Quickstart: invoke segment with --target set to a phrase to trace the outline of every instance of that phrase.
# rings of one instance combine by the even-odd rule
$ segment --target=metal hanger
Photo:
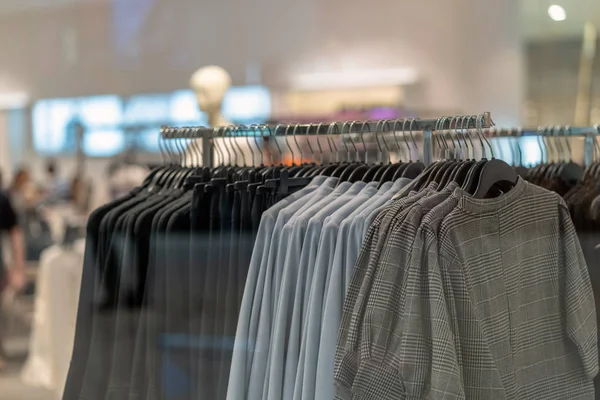
[[[333,154],[333,148],[335,146],[336,161],[330,164],[320,172],[320,175],[325,176],[332,176],[339,167],[340,166],[338,149],[334,142],[332,136],[334,128],[337,132],[334,134],[339,134],[339,129],[336,122],[334,122],[329,125],[327,132],[327,136],[330,150]],[[333,143],[333,147],[331,141],[330,139]]]
[[[470,135],[464,135],[465,130],[469,128],[470,118],[461,117],[460,122],[460,128],[463,141],[465,149],[464,153],[466,153],[466,160],[463,156],[463,159],[450,178],[450,182],[454,182],[460,186],[464,184],[470,171],[475,163],[474,156],[473,154],[473,158],[469,158],[469,144],[466,139],[467,137],[472,146],[473,144]],[[459,136],[458,120],[456,126],[456,133],[457,141],[461,142],[460,141]]]
[[[450,139],[452,146],[452,151],[447,147],[447,152],[445,157],[449,162],[442,168],[438,171],[434,181],[438,183],[438,191],[443,189],[456,169],[460,164],[460,160],[458,160],[457,155],[459,147],[458,148],[456,144],[452,135],[452,127],[454,122],[454,127],[458,122],[458,118],[452,117],[449,123],[449,128],[442,133],[442,138],[447,145],[446,135],[448,135]]]
[[[340,183],[341,182],[346,180],[353,183],[359,181],[361,181],[369,169],[368,160],[368,155],[367,146],[364,140],[365,127],[366,125],[368,130],[368,122],[363,122],[360,129],[359,136],[361,140],[365,154],[365,162],[359,165],[354,169],[349,174],[347,169],[340,179]],[[358,157],[358,151],[357,153],[357,159]]]
[[[446,170],[442,177],[438,186],[438,191],[444,189],[449,183],[453,181],[455,176],[464,164],[464,162],[461,158],[463,153],[463,149],[458,135],[458,129],[460,118],[456,117],[451,119],[449,130],[448,132],[453,146],[453,157],[454,161]],[[456,139],[456,144],[454,141],[453,133],[455,133]],[[452,125],[454,125],[454,130],[452,129]]]
[[[485,140],[490,149],[491,155],[491,159],[485,163],[479,176],[477,188],[473,194],[475,198],[481,199],[485,198],[494,186],[502,184],[507,184],[513,187],[516,185],[519,178],[515,170],[504,161],[494,158],[493,149],[483,133],[483,118],[479,119],[479,125],[476,130],[481,139]]]
[[[421,184],[422,181],[419,182],[418,189],[419,190],[426,188],[438,177],[438,172],[452,162],[446,159],[445,157],[448,152],[449,148],[445,140],[441,138],[448,117],[442,117],[437,120],[435,130],[432,135],[438,145],[438,150],[441,150],[443,155],[438,158],[438,162],[433,163],[429,168],[425,170],[425,181]]]
[[[407,165],[399,159],[397,163],[391,163],[391,152],[387,143],[384,135],[383,139],[385,144],[388,151],[388,161],[389,165],[381,170],[379,175],[375,177],[375,180],[379,182],[380,186],[386,182],[393,181],[394,176],[400,168]],[[396,131],[396,127],[399,120],[397,119],[394,123],[394,125],[391,130],[395,142],[397,147],[397,151],[400,156],[401,150],[400,145],[397,138]],[[389,127],[389,121],[386,120],[384,125]],[[406,142],[408,149],[410,155],[410,147],[408,147],[408,143]]]
[[[297,173],[297,176],[304,177],[308,176],[310,172],[314,169],[317,164],[314,161],[314,155],[315,153],[310,140],[310,135],[313,124],[309,124],[306,128],[306,132],[305,137],[306,143],[311,153],[311,162],[304,164],[304,168]],[[297,123],[292,134],[295,138],[297,144],[297,135],[296,131],[300,125]]]
[[[425,168],[413,185],[415,190],[419,191],[427,187],[430,183],[439,168],[446,162],[439,158],[430,165]],[[434,138],[437,144],[438,154],[440,150],[445,150],[445,145],[439,142],[439,137],[440,128],[443,127],[447,117],[440,117],[436,122],[432,136],[432,143]]]
[[[352,134],[354,126],[359,121],[351,121],[343,124],[342,129],[342,138],[344,133],[344,128],[348,123],[348,132],[347,139],[353,147],[355,152],[355,156],[356,160],[340,167],[342,172],[339,175],[340,182],[347,180],[350,177],[351,173],[362,165],[359,159],[359,152],[357,147],[352,138]],[[338,170],[335,170],[333,176],[337,176]]]
[[[345,128],[351,123],[347,121],[342,123],[342,127],[340,133],[340,137],[343,144],[346,150],[346,160],[340,163],[338,167],[335,169],[331,175],[333,177],[340,178],[345,170],[352,164],[351,160],[350,151],[345,139],[344,140]],[[356,147],[352,141],[351,142],[353,146],[357,153]],[[351,127],[348,131],[350,132]],[[337,128],[337,123],[336,126]]]
[[[592,176],[595,181],[598,181],[600,178],[600,156],[598,159],[597,157],[596,160],[594,168],[593,166],[592,172]],[[594,144],[595,148],[598,148],[598,154],[600,155],[600,146],[597,141],[597,137],[595,135],[594,137]],[[596,125],[595,127],[598,133],[600,133],[600,126]]]
[[[161,155],[162,161],[162,165],[153,169],[146,177],[141,187],[148,191],[152,191],[156,190],[158,183],[162,180],[162,176],[165,174],[168,169],[167,157],[164,145],[165,136],[168,128],[164,126],[160,128],[160,133],[158,137],[158,147]]]
[[[285,129],[284,134],[284,140],[286,144],[291,155],[291,164],[289,168],[290,177],[291,176],[295,177],[302,168],[302,161],[301,159],[300,164],[296,164],[295,155],[294,151],[292,147],[289,142],[289,136],[288,136],[291,126],[292,125],[288,124]]]
[[[318,175],[328,167],[330,163],[325,163],[324,158],[324,153],[319,139],[321,128],[324,124],[323,123],[319,123],[316,128],[316,137],[320,155],[319,165],[314,168],[310,173],[309,176],[314,177]],[[327,136],[327,142],[330,147],[330,154],[331,152],[331,145],[328,138]]]
[[[569,138],[571,135],[571,128],[572,127],[568,126],[564,128],[567,134],[563,136],[565,146],[567,150],[567,155],[562,163],[561,167],[557,173],[560,178],[561,179],[569,184],[573,185],[580,181],[585,173],[585,169],[580,165],[578,163],[574,163],[572,157],[572,149]]]
[[[383,164],[383,149],[379,140],[379,130],[384,128],[383,120],[379,120],[377,124],[374,132],[378,150],[376,163],[369,168],[366,173],[363,177],[362,180],[366,182],[378,181],[377,177],[381,178],[380,177],[388,166]],[[383,138],[389,156],[389,148]]]
[[[406,130],[403,123],[402,129],[402,133],[403,139],[408,149],[408,153],[409,161],[399,168],[394,175],[392,180],[395,181],[400,178],[414,179],[421,175],[426,168],[424,164],[420,161],[419,156],[418,147],[417,143],[413,134],[413,128],[416,123],[417,119],[412,118],[410,121],[409,132],[414,148],[417,153],[417,158],[413,163],[412,159],[412,155],[410,147],[406,138]]]
[[[523,154],[520,142],[520,138],[522,135],[522,129],[510,129],[508,132],[509,138],[514,136],[515,140],[516,148],[518,151],[518,158],[513,155],[513,167],[519,176],[523,178],[527,178],[529,174],[529,169],[523,166],[523,158],[522,154]],[[511,146],[511,151],[513,151],[515,146]],[[518,160],[518,162],[514,160]]]
[[[480,180],[480,176],[483,169],[487,162],[485,146],[483,141],[484,137],[481,135],[477,126],[479,117],[475,116],[470,117],[475,120],[476,128],[475,130],[480,142],[482,158],[474,163],[468,173],[463,188],[465,190],[470,194],[474,194],[477,190]]]

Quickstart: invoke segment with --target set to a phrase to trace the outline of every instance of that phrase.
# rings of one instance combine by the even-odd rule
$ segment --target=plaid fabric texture
[[[338,339],[335,363],[335,375],[336,383],[351,388],[358,368],[357,358],[343,359],[346,353],[354,354],[360,341],[350,328],[362,325],[362,317],[366,315],[362,311],[372,286],[373,273],[376,269],[381,251],[387,247],[386,242],[389,238],[386,233],[392,223],[393,217],[407,206],[417,201],[431,192],[429,188],[420,193],[410,192],[403,192],[407,196],[397,198],[381,211],[369,228],[355,267],[352,280],[346,295]]]
[[[429,211],[426,200],[395,210],[396,215],[405,215],[402,223],[390,227],[389,236],[374,265],[363,266],[363,253],[369,253],[373,242],[365,241],[357,267],[367,271],[355,275],[346,301],[335,363],[336,397],[343,399],[594,399],[593,378],[598,372],[597,329],[594,300],[586,265],[566,206],[559,196],[520,180],[515,189],[496,199],[475,200],[460,189]]]

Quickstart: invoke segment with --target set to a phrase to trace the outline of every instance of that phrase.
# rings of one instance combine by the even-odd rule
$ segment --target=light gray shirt
[[[393,186],[393,182],[385,182],[374,196],[357,208],[346,218],[341,223],[336,240],[334,256],[331,269],[329,282],[327,284],[323,319],[324,325],[321,334],[317,367],[316,386],[315,398],[332,399],[334,394],[333,375],[335,347],[346,289],[344,275],[346,270],[352,268],[356,260],[346,259],[347,246],[352,245],[350,230],[353,220],[366,209],[381,205],[387,201],[387,194]],[[386,200],[380,201],[382,195],[386,195]]]
[[[248,399],[261,399],[268,383],[268,377],[267,372],[273,321],[275,316],[275,308],[279,297],[280,278],[287,258],[300,253],[308,219],[326,204],[330,203],[331,196],[338,197],[352,185],[345,182],[339,184],[335,189],[328,187],[322,187],[315,191],[305,204],[286,220],[285,224],[280,224],[280,219],[285,217],[285,209],[280,212],[276,226],[284,226],[278,231],[274,231],[268,258],[265,283],[262,287],[262,297],[255,348],[255,355],[251,363],[248,393]]]
[[[327,215],[338,209],[355,197],[363,189],[366,184],[362,182],[356,183],[345,182],[340,184],[338,194],[329,196],[321,203],[316,205],[296,219],[293,224],[293,239],[290,245],[289,257],[285,259],[286,283],[285,291],[280,292],[281,300],[279,310],[279,320],[277,326],[279,330],[271,347],[274,352],[272,359],[277,365],[270,367],[274,380],[269,380],[269,384],[273,384],[273,390],[269,390],[269,395],[277,398],[276,393],[283,390],[279,387],[282,383],[281,372],[283,372],[283,388],[293,388],[298,359],[300,334],[308,296],[306,287],[310,278],[316,254],[322,223]],[[282,371],[284,359],[286,368]]]
[[[286,216],[292,215],[293,209],[306,205],[309,196],[323,186],[331,188],[338,182],[335,178],[319,177],[314,178],[309,186],[285,198],[263,213],[253,251],[241,306],[236,333],[227,398],[231,400],[246,399],[248,391],[248,383],[258,322],[258,312],[252,312],[254,308],[259,308],[261,303],[262,289],[267,268],[266,264],[270,246],[275,230],[275,226],[281,211],[289,207],[288,212],[282,213],[282,224]]]
[[[316,375],[317,359],[319,348],[324,293],[332,266],[338,232],[341,222],[357,208],[368,201],[377,191],[377,183],[370,183],[356,195],[343,196],[340,202],[341,208],[334,204],[329,210],[325,210],[316,222],[320,224],[321,217],[333,210],[321,226],[321,232],[314,262],[310,261],[309,265],[315,265],[312,269],[312,281],[306,291],[309,295],[302,332],[299,364],[298,362],[294,394],[294,398],[314,398]],[[311,219],[311,224],[315,222],[315,218]],[[361,184],[355,183],[353,187]]]

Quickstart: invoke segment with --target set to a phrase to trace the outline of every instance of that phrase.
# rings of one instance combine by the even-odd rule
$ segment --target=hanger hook
[[[359,156],[359,152],[356,145],[353,140],[352,138],[352,134],[354,127],[355,124],[359,122],[360,121],[354,121],[350,122],[348,130],[349,138],[351,143],[354,148],[356,160],[354,161],[359,162],[360,162]]]
[[[191,145],[190,140],[190,131],[189,127],[184,127],[182,130],[183,142],[182,147],[183,145],[183,151],[181,157],[181,165],[185,167],[188,167],[186,157],[190,152]],[[195,166],[195,160],[193,156],[192,156],[190,168]]]
[[[454,124],[454,130],[451,129],[451,134],[453,134],[456,139],[456,142],[458,146],[459,150],[458,158],[456,155],[454,159],[460,160],[464,160],[464,155],[463,157],[464,152],[463,147],[460,141],[459,130],[459,122],[461,122],[463,118],[464,117],[456,117],[456,121]]]
[[[279,143],[277,132],[279,131],[276,129],[272,130],[269,128],[270,133],[270,137],[274,138],[272,139],[276,147],[279,154],[279,164],[283,166],[283,151]]]
[[[233,132],[236,128],[236,126],[230,125],[225,132],[227,136],[228,134],[228,140],[227,140],[232,151],[234,158],[234,166],[238,166],[238,154],[234,145],[235,141],[233,139]]]
[[[247,167],[247,161],[245,153],[240,145],[238,139],[240,130],[241,128],[242,134],[242,135],[247,137],[247,135],[246,130],[247,132],[248,127],[244,125],[238,125],[235,130],[236,134],[234,140],[234,142],[239,151],[242,156],[243,164],[244,167]]]
[[[447,117],[444,116],[437,119],[435,129],[432,134],[435,138],[438,148],[441,154],[445,154],[447,148],[447,144],[442,140],[441,142],[440,140],[440,136],[442,136],[442,130],[444,126],[445,121]],[[439,155],[439,159],[443,159],[443,155]]]
[[[363,145],[363,147],[365,154],[365,164],[368,164],[368,151],[367,146],[364,139],[364,133],[369,131],[369,123],[368,121],[364,121],[361,125],[361,130],[360,128],[359,136]],[[368,131],[365,131],[365,126],[367,130]]]
[[[468,159],[474,160],[475,158],[475,145],[472,139],[471,131],[470,127],[471,123],[471,116],[465,116],[463,122],[462,128],[463,132],[463,136],[467,138],[470,145],[470,146],[467,144],[467,148],[470,148],[471,152],[472,157]],[[464,142],[467,143],[466,141]]]
[[[166,135],[166,129],[168,129],[164,126],[162,126],[160,130],[160,133],[158,137],[158,147],[161,154],[162,162],[164,164],[166,164],[166,158],[164,146],[163,142]]]
[[[169,142],[169,147],[171,159],[171,164],[173,165],[177,165],[177,143],[176,136],[175,134],[177,129],[175,128],[171,128],[170,132],[170,136],[171,140]]]
[[[253,140],[256,147],[257,151],[261,153],[261,165],[263,165],[262,158],[262,152],[258,143],[257,134],[256,136],[257,130],[257,124],[251,124],[249,127],[249,132],[253,133],[252,134]],[[252,151],[252,155],[253,165],[256,166],[255,154],[254,150],[251,145],[249,138],[249,134],[247,138],[247,142],[249,147],[250,147]]]
[[[551,133],[552,128],[550,126],[545,129],[543,139],[546,146],[547,152],[547,158],[549,163],[553,162],[554,160],[555,152],[550,140],[549,141],[549,137]]]
[[[307,144],[311,153],[311,161],[314,161],[315,152],[309,137],[311,134],[311,128],[314,126],[312,125],[314,124],[310,123],[308,124],[307,125],[306,134],[306,138]]]
[[[291,154],[292,158],[292,165],[295,165],[294,153],[292,148],[290,145],[288,135],[289,130],[290,126],[291,125],[287,124],[286,125],[284,132],[284,140],[288,149]]]
[[[263,132],[261,124],[257,124],[255,125],[254,126],[254,142],[256,145],[256,147],[260,153],[260,165],[266,165],[265,162],[265,152],[262,146],[259,144],[258,139],[259,138],[264,142]]]
[[[567,149],[568,155],[566,159],[567,162],[572,162],[572,147],[570,142],[570,138],[572,135],[571,125],[568,125],[564,127],[566,133],[564,136],[564,142]]]
[[[250,131],[252,130],[253,126],[254,125],[251,125],[246,128],[246,134],[244,135],[245,137],[246,143],[251,152],[252,162],[252,166],[256,166],[255,159],[254,150],[251,145],[250,140]]]
[[[388,155],[388,164],[391,164],[391,151],[389,146],[385,138],[387,132],[388,134],[389,132],[391,127],[388,119],[384,119],[380,121],[382,133],[382,140],[384,144],[386,151]]]
[[[171,133],[172,128],[168,127],[167,127],[165,131],[165,138],[164,145],[166,160],[168,165],[172,165],[172,156],[170,147]]]
[[[498,141],[499,139],[500,141],[500,131],[494,128],[493,130],[494,134],[493,138],[497,139],[497,147],[499,155],[501,160],[505,160],[504,156],[503,147],[500,142],[499,144]],[[512,153],[511,156],[512,158]]]
[[[482,140],[486,143],[490,150],[491,155],[491,159],[495,159],[494,150],[489,141],[484,133],[483,128],[484,123],[486,119],[485,115],[481,115],[476,117],[477,125],[477,130],[481,140]],[[483,142],[482,143],[482,147],[484,147]]]
[[[409,127],[409,134],[413,143],[415,150],[417,150],[417,161],[418,163],[419,159],[418,145],[413,133],[413,129],[414,127],[420,119],[421,118],[411,118],[410,124]]]
[[[293,150],[290,144],[289,143],[289,138],[288,136],[291,125],[289,124],[287,124],[284,131],[284,139],[288,147],[291,154],[292,166],[296,165],[295,162],[295,155]]]
[[[328,140],[331,140],[330,147],[331,149],[331,143],[335,149],[336,163],[339,163],[339,151],[333,137],[333,130],[335,127],[336,133],[334,134],[339,135],[339,128],[337,122],[331,122],[329,126],[327,132]]]
[[[395,119],[392,128],[392,134],[397,147],[397,151],[400,158],[401,160],[401,147],[398,139],[397,132],[397,127],[400,121],[400,119]],[[409,152],[410,154],[410,150],[409,148]]]
[[[543,139],[543,131],[545,128],[541,126],[538,126],[536,137],[537,144],[540,151],[541,161],[542,165],[545,162],[544,157],[544,151],[542,143]]]
[[[266,124],[262,124],[260,125],[260,129],[263,139],[265,142],[265,138],[269,138],[272,137],[272,131],[271,127]],[[269,151],[269,155],[271,160],[271,165],[275,165],[275,162],[274,157],[271,151]],[[268,130],[268,134],[264,134],[266,130]]]
[[[232,147],[231,142],[231,137],[230,133],[233,126],[229,125],[230,126],[226,126],[223,132],[223,139],[224,145],[227,151],[229,159],[229,161],[228,165],[232,165],[232,158],[234,163],[233,165],[237,167],[237,154],[235,153],[235,149]]]
[[[204,166],[203,154],[204,150],[200,145],[198,140],[199,134],[199,128],[195,127],[197,128],[191,128],[192,140],[194,142],[192,142],[196,152],[198,162],[197,163],[197,167]]]
[[[303,158],[303,154],[302,147],[298,144],[297,137],[297,130],[300,124],[296,123],[293,130],[292,135],[294,139],[296,145],[300,154],[300,164],[302,164],[304,159]]]
[[[320,145],[319,134],[320,130],[323,123],[319,123],[316,127],[316,131],[315,132],[317,144],[319,150],[320,156],[320,162],[319,162],[322,166],[324,158],[324,153],[321,144]]]
[[[403,140],[406,145],[408,152],[408,156],[409,162],[412,162],[412,153],[409,142],[407,140],[406,136],[407,132],[406,125],[410,121],[409,129],[413,129],[412,128],[414,122],[414,118],[409,119],[404,119],[402,125],[402,136]],[[414,147],[417,152],[417,162],[418,160],[418,147],[416,141],[413,142]],[[411,131],[411,136],[414,141],[414,136],[412,136],[412,132]]]
[[[402,154],[400,142],[399,142],[397,133],[398,131],[398,125],[401,121],[402,123],[402,128],[404,141],[407,146],[409,159],[410,157],[410,148],[406,139],[404,135],[404,127],[406,123],[406,119],[395,119],[392,128],[392,132],[394,140],[397,146],[397,150],[399,157],[400,161],[402,158]]]
[[[378,149],[378,151],[376,163],[382,163],[383,154],[383,150],[380,143],[379,138],[379,125],[380,121],[378,121],[375,128],[375,137]],[[364,128],[364,123],[363,126]]]
[[[278,124],[273,130],[271,135],[274,139],[272,140],[274,141],[279,153],[279,164],[283,166],[283,153],[281,148],[278,142],[277,133],[281,127],[285,126],[287,124]]]
[[[224,156],[220,147],[220,145],[217,140],[216,140],[218,136],[218,132],[220,128],[216,127],[215,127],[212,134],[210,139],[213,144],[213,146],[216,151],[218,155],[219,160],[217,164],[218,165],[224,165]]]
[[[452,144],[452,159],[456,159],[456,153],[457,147],[454,141],[454,139],[452,135],[452,124],[456,118],[457,117],[451,117],[447,131],[446,129],[444,135],[444,141],[448,142],[445,139],[446,135],[448,135]],[[450,159],[450,150],[448,149],[447,157],[446,158]]]
[[[341,140],[346,150],[346,162],[350,162],[351,157],[349,148],[347,144],[347,140],[349,136],[344,137],[346,125],[347,126],[351,123],[348,121],[346,121],[342,123],[342,125],[340,133]],[[350,129],[349,127],[349,131],[350,133]]]
[[[519,154],[519,165],[523,166],[523,155],[520,140],[523,135],[523,131],[521,128],[517,128],[516,132],[517,142],[517,147]]]
[[[546,133],[546,138],[548,145],[549,149],[551,149],[552,161],[553,164],[557,161],[557,157],[558,151],[556,147],[553,138],[554,140],[554,131],[555,127],[551,126],[547,128],[549,129]]]
[[[558,162],[562,163],[566,161],[565,153],[564,149],[563,144],[562,142],[565,134],[562,126],[556,124],[555,129],[555,136],[554,134],[555,145],[557,149],[558,155],[557,153]]]

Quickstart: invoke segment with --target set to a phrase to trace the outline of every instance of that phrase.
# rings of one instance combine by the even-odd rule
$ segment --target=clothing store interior
[[[600,61],[598,54],[600,3],[595,0],[269,0],[247,2],[226,0],[1,0],[0,5],[0,400],[391,400],[400,399],[529,400],[600,399]]]

